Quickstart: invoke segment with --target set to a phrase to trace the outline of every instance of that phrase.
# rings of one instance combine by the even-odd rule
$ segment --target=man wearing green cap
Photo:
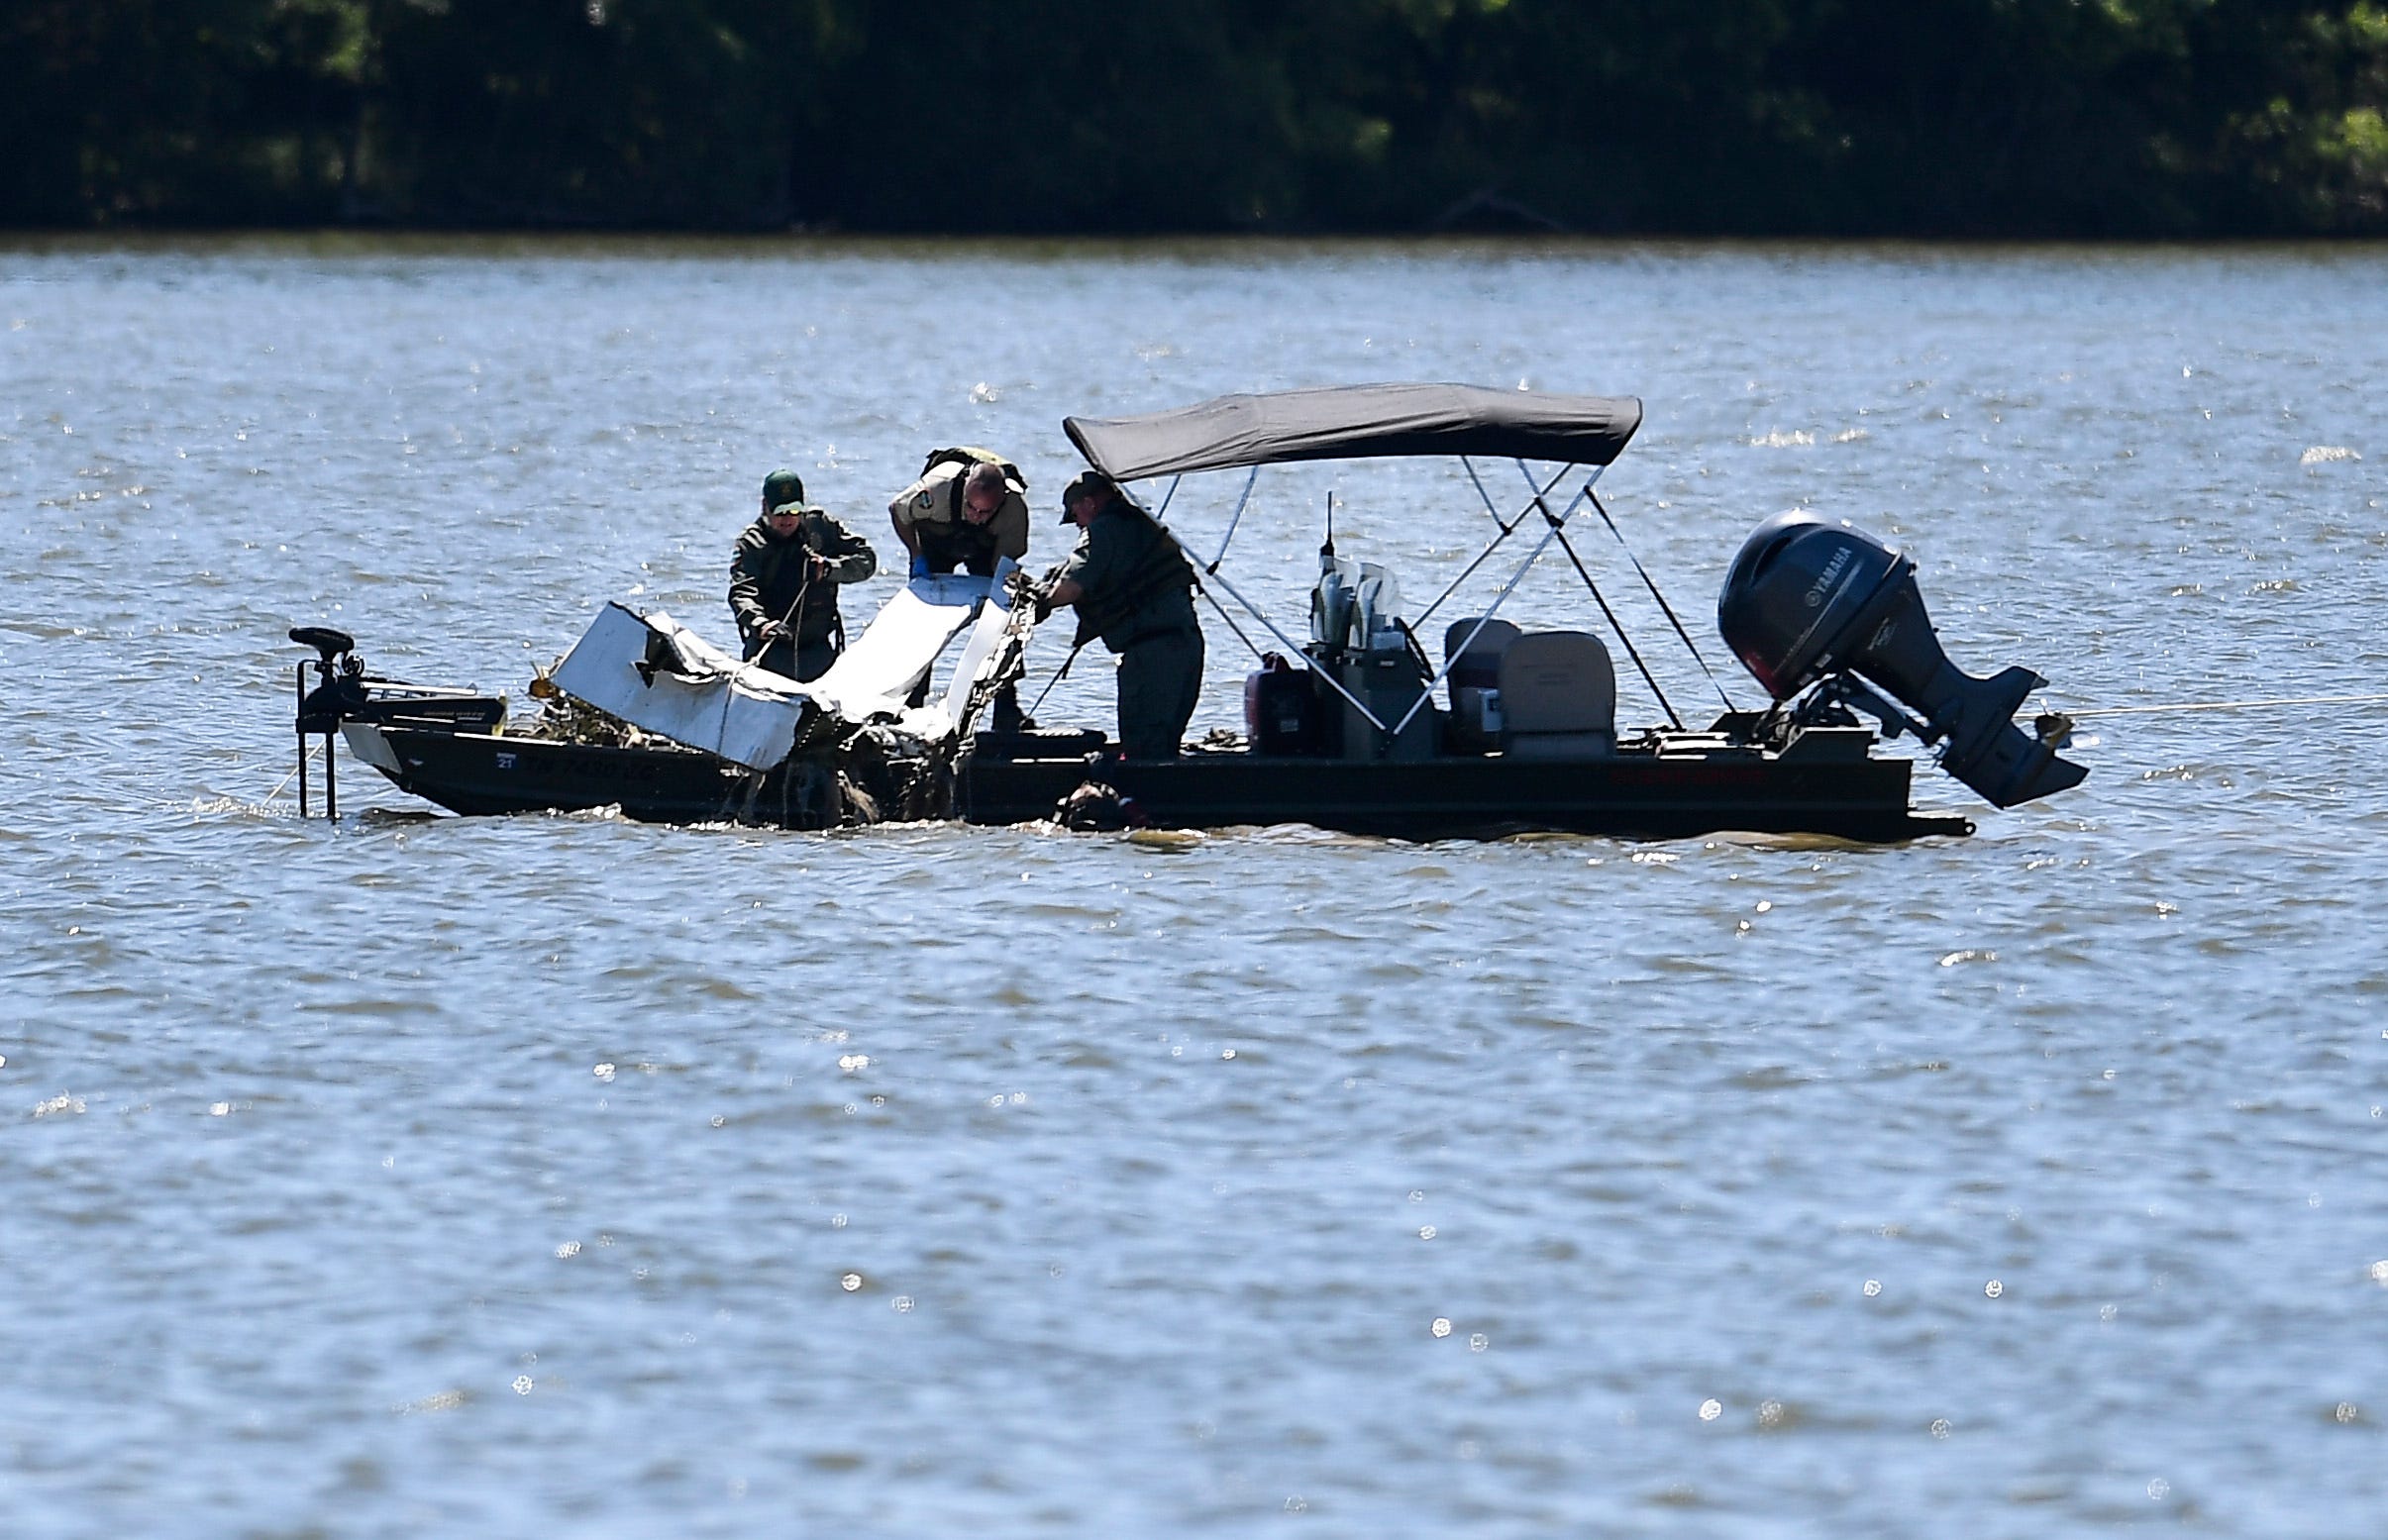
[[[820,507],[805,503],[801,478],[784,468],[765,477],[760,517],[737,539],[732,558],[729,601],[743,640],[746,659],[772,671],[806,682],[827,671],[842,647],[842,625],[837,596],[838,585],[866,580],[877,571],[877,556],[862,537]]]
[[[1079,619],[1076,647],[1097,636],[1118,659],[1116,686],[1120,746],[1128,760],[1175,759],[1198,698],[1204,649],[1193,602],[1194,571],[1174,539],[1107,476],[1088,470],[1065,488],[1063,522],[1081,529],[1080,543],[1037,596],[1040,615],[1058,606],[1075,606]]]

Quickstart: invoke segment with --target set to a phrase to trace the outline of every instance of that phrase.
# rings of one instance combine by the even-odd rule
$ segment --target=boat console
[[[1398,616],[1399,588],[1394,575],[1379,565],[1335,560],[1330,546],[1322,552],[1322,571],[1311,597],[1311,636],[1298,667],[1274,652],[1246,678],[1245,711],[1249,752],[1265,757],[1302,757],[1368,763],[1413,763],[1436,758],[1502,755],[1546,760],[1604,759],[1616,754],[1614,668],[1604,643],[1578,630],[1527,633],[1498,617],[1476,616],[1454,622],[1444,632],[1444,668],[1434,670],[1407,624]],[[1431,698],[1437,681],[1449,684],[1448,709]]]

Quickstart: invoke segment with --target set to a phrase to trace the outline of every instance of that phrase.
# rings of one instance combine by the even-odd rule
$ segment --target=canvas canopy
[[[1222,396],[1193,406],[1117,419],[1065,418],[1064,429],[1090,464],[1118,480],[1298,461],[1471,455],[1606,465],[1617,457],[1639,426],[1642,411],[1639,399],[1554,395],[1454,384],[1408,383],[1364,385]]]

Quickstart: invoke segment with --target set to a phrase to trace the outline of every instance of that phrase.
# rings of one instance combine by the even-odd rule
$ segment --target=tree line
[[[0,0],[0,224],[18,228],[331,226],[1144,234],[1548,229],[1598,233],[2147,238],[2388,233],[2388,0]]]

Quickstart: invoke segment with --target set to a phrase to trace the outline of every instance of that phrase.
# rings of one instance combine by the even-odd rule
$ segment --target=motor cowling
[[[1784,701],[1838,672],[1851,671],[1884,690],[1921,717],[1927,742],[1941,741],[1941,767],[2000,808],[2044,796],[2081,782],[2087,770],[2055,757],[2069,728],[2059,717],[2035,736],[2025,734],[2012,719],[2026,696],[2046,681],[2028,669],[2013,667],[1987,679],[1967,675],[1946,659],[1926,614],[1911,561],[1862,532],[1804,514],[1785,513],[1762,522],[1735,556],[1718,600],[1718,626],[1724,641],[1775,699]]]

